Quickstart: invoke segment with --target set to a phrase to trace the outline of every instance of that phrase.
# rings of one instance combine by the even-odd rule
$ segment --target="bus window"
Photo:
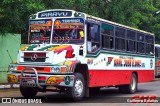
[[[154,42],[153,38],[154,40],[153,36],[147,35],[145,36],[146,44],[146,54],[153,55],[154,53]]]
[[[137,52],[140,53],[145,53],[145,48],[144,37],[145,37],[143,33],[137,33]]]
[[[125,32],[126,30],[125,29],[120,27],[116,27],[115,32],[115,48],[116,50],[120,50],[125,51]]]
[[[63,18],[55,20],[54,25],[54,29],[52,43],[56,44],[57,43],[64,43],[77,44],[84,43],[84,20],[81,18]]]
[[[101,28],[102,42],[102,48],[113,49],[113,45],[114,39],[113,41],[114,30],[114,26],[106,23],[102,23]]]
[[[136,50],[136,45],[135,41],[136,37],[136,32],[132,30],[127,30],[127,51],[131,52],[135,52]]]
[[[87,39],[88,45],[88,49],[87,49],[89,53],[93,53],[97,51],[100,47],[100,25],[91,23],[88,23],[87,26],[87,35],[88,33]]]
[[[154,54],[154,46],[151,44],[146,44],[146,53],[152,55]]]

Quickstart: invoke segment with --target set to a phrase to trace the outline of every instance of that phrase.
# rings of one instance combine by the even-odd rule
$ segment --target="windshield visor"
[[[30,33],[29,42],[32,44],[49,43],[50,43],[51,32],[52,28],[52,20],[48,19],[45,20],[30,20]]]
[[[63,19],[59,19],[55,20],[54,25],[54,29],[52,43],[69,43],[73,44],[82,43],[84,42],[84,20],[80,18],[67,18]]]

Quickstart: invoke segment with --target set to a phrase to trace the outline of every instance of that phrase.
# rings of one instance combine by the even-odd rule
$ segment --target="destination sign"
[[[38,18],[42,18],[53,17],[71,17],[72,15],[72,11],[45,11],[47,12],[42,12],[38,14]]]
[[[52,20],[48,19],[46,20],[30,20],[30,25],[35,25],[40,26],[38,25],[43,26],[52,26]]]
[[[72,18],[74,19],[70,18],[66,18],[68,19],[57,19],[54,24],[54,28],[57,29],[70,29],[79,28],[83,28],[84,26],[84,20],[80,18]]]
[[[50,31],[52,27],[52,20],[48,19],[46,20],[30,20],[30,26],[31,32],[40,32],[40,30],[46,30]]]

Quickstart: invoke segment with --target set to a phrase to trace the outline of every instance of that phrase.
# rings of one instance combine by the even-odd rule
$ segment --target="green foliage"
[[[44,8],[44,4],[38,0],[2,0],[0,4],[0,32],[3,33],[9,32],[14,33],[20,33],[27,28],[28,21],[29,15],[41,10],[42,10],[46,9]]]
[[[30,15],[42,10],[53,9],[72,9],[74,10],[83,12],[91,15],[99,17],[119,23],[133,27],[137,28],[154,33],[155,33],[156,37],[156,42],[158,43],[159,42],[160,44],[160,15],[154,13],[160,9],[160,0],[1,0],[0,3],[0,33],[4,33],[8,32],[13,33],[22,33],[27,30],[28,26],[28,22],[29,16]]]

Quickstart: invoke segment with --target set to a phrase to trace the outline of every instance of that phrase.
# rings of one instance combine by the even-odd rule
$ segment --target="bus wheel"
[[[38,89],[36,88],[26,87],[20,86],[20,91],[23,97],[28,98],[34,98],[38,92]]]
[[[73,87],[69,87],[67,91],[69,95],[69,98],[70,96],[73,101],[78,101],[82,100],[82,99],[84,96],[86,86],[85,85],[85,81],[83,75],[80,73],[75,73],[75,77]]]
[[[119,86],[119,91],[123,93],[128,93],[132,94],[136,92],[137,90],[137,81],[138,83],[136,74],[132,74],[130,81],[130,84],[124,85]]]

